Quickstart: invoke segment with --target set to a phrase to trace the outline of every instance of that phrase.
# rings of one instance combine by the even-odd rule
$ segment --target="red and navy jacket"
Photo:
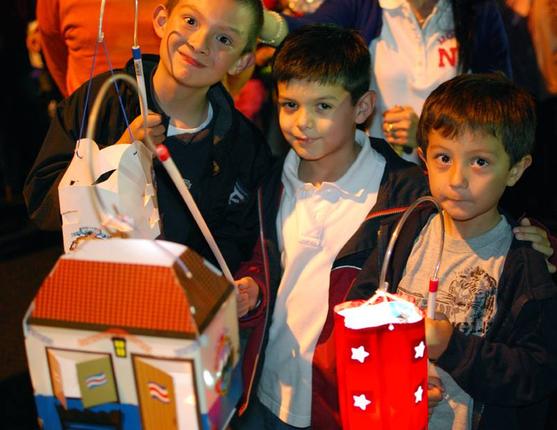
[[[376,247],[380,226],[383,220],[401,211],[420,196],[428,193],[426,178],[419,167],[403,160],[382,140],[371,138],[370,143],[373,149],[380,153],[386,160],[385,170],[381,181],[376,203],[362,224],[341,250],[334,261],[330,274],[329,301],[322,304],[328,307],[328,313],[313,356],[312,393],[312,427],[325,430],[341,428],[338,405],[333,330],[333,309],[335,305],[344,301],[349,296],[365,262]],[[261,304],[240,321],[241,327],[248,335],[243,362],[244,394],[238,410],[240,415],[246,410],[249,401],[256,393],[262,367],[264,361],[269,329],[281,276],[280,255],[277,243],[276,219],[283,190],[281,179],[284,160],[276,164],[259,190],[258,200],[261,229],[261,237],[256,245],[252,259],[242,264],[235,278],[250,276],[258,283],[261,293]]]

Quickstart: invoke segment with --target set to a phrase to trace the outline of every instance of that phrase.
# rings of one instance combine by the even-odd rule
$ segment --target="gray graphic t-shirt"
[[[444,313],[456,329],[467,335],[484,336],[488,329],[496,310],[496,299],[497,287],[507,253],[513,237],[511,228],[505,218],[501,216],[501,221],[492,229],[480,236],[465,240],[452,238],[446,234],[439,275],[439,285],[435,311]],[[422,308],[426,306],[429,281],[435,266],[440,244],[440,215],[433,215],[415,242],[402,279],[398,288],[399,293]],[[445,400],[435,407],[429,421],[429,429],[451,430],[470,429],[473,402],[470,396],[459,387],[449,374],[430,363],[429,373],[440,378],[445,388]]]

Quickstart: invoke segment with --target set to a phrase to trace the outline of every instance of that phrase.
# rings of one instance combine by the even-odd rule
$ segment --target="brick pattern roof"
[[[173,269],[169,267],[75,260],[61,258],[44,282],[35,299],[35,306],[31,315],[32,319],[48,320],[59,323],[89,324],[132,329],[179,332],[186,334],[193,334],[197,332],[196,325],[192,317],[188,298]]]

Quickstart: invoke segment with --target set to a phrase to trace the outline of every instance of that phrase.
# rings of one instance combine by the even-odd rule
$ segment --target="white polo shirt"
[[[374,137],[384,138],[382,126],[382,115],[385,110],[396,105],[411,106],[419,116],[426,98],[439,84],[452,78],[457,75],[458,53],[451,7],[449,0],[439,0],[421,29],[407,1],[408,0],[378,0],[382,10],[383,23],[380,36],[372,41],[369,47],[373,62],[373,70],[371,88],[377,95],[375,110],[369,134]]]
[[[269,339],[258,392],[259,400],[284,422],[297,427],[310,427],[311,413],[312,361],[315,348],[326,318],[328,308],[329,280],[332,265],[340,250],[360,226],[375,203],[385,166],[385,159],[369,146],[369,139],[362,131],[356,131],[356,141],[363,146],[356,159],[344,175],[337,182],[324,182],[318,187],[298,180],[299,157],[291,150],[285,160],[282,177],[284,188],[276,223],[283,272],[277,295],[276,303],[269,332]]]

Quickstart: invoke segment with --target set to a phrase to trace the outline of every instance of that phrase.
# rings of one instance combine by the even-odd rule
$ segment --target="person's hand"
[[[520,225],[514,228],[513,232],[517,240],[530,241],[532,244],[532,248],[543,254],[546,258],[546,263],[550,273],[556,273],[557,267],[549,262],[549,258],[553,255],[554,251],[548,238],[546,231],[539,227],[531,224],[530,220],[527,217],[520,220]]]
[[[434,408],[443,401],[444,397],[445,389],[440,377],[428,375],[428,388],[427,392],[428,400],[428,420],[433,413]]]
[[[32,67],[38,69],[44,69],[44,65],[43,60],[40,54],[41,52],[41,36],[37,19],[28,23],[26,39],[26,45],[28,53],[29,60]]]
[[[134,139],[145,142],[146,132],[155,145],[163,142],[165,138],[165,128],[162,122],[162,116],[149,110],[147,117],[146,131],[143,125],[144,124],[142,115],[137,116],[130,124],[129,129],[126,129],[120,138],[116,143],[119,144],[127,144],[132,143],[132,138],[130,135],[130,131]]]
[[[29,22],[27,29],[26,42],[26,46],[29,52],[37,53],[41,53],[41,36],[37,20]]]
[[[394,145],[395,150],[400,153],[403,147],[407,147],[411,150],[417,147],[416,134],[419,117],[410,106],[401,106],[395,105],[395,106],[386,110],[383,114],[383,128],[385,139],[389,144]]]
[[[245,277],[235,281],[238,290],[237,299],[238,318],[241,318],[256,306],[259,294],[259,287],[252,277]]]
[[[453,327],[444,314],[436,313],[435,319],[426,318],[425,324],[426,334],[426,340],[429,358],[432,360],[436,360],[445,352],[453,332]]]

